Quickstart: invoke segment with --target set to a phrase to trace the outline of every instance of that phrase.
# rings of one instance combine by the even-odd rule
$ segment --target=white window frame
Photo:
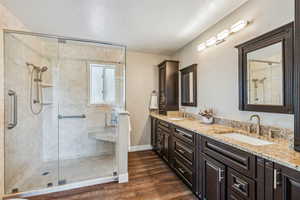
[[[88,85],[88,105],[93,106],[107,106],[114,105],[116,102],[116,95],[114,102],[110,102],[96,103],[91,103],[91,98],[92,80],[91,68],[96,66],[101,67],[105,69],[114,69],[116,74],[116,72],[117,66],[113,64],[100,63],[94,62],[89,62],[87,63],[87,67]]]

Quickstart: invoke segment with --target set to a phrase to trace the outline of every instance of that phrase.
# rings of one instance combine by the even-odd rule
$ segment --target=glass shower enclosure
[[[118,120],[117,110],[125,108],[125,61],[126,47],[119,45],[115,45],[98,42],[21,32],[5,31],[4,37],[5,69],[5,184],[5,194],[20,193],[90,180],[112,177],[117,176],[116,155],[116,143]]]

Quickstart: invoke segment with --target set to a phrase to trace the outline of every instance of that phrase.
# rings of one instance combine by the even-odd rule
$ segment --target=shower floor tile
[[[6,193],[10,193],[13,189],[17,188],[19,192],[36,190],[45,188],[49,186],[57,186],[59,181],[61,182],[72,183],[92,179],[106,177],[111,177],[115,169],[115,157],[112,155],[100,155],[102,156],[87,157],[75,159],[63,160],[60,162],[60,166],[58,166],[58,162],[53,161],[44,163],[31,174],[23,178],[19,179],[18,183],[16,183],[6,188]]]

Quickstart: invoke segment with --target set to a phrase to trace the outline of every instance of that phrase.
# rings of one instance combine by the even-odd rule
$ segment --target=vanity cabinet
[[[158,119],[152,120],[153,126],[152,132],[155,136],[150,137],[157,138],[154,145],[154,149],[157,153],[196,195],[201,200],[300,200],[300,172],[296,171],[234,147],[174,125]]]
[[[159,106],[159,114],[163,114],[166,115],[167,111],[176,111],[179,109],[178,96],[178,86],[179,62],[177,61],[167,60],[158,65],[159,71],[159,92],[158,96]]]

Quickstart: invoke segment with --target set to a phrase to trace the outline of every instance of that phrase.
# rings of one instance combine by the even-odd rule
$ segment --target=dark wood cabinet
[[[158,97],[159,103],[159,113],[162,114],[166,114],[168,110],[169,111],[175,111],[179,109],[178,96],[178,83],[179,63],[180,62],[176,61],[167,60],[159,64],[159,99]]]
[[[221,163],[203,154],[201,163],[202,167],[202,173],[203,189],[202,193],[203,197],[203,199],[208,200],[225,200],[226,198],[226,186],[225,188],[226,182],[226,166]]]
[[[156,132],[156,123],[157,119],[156,118],[152,118],[150,119],[151,121],[151,144],[154,150],[155,149],[157,148],[157,142],[156,142],[157,140],[156,135],[157,137]]]
[[[300,199],[300,172],[291,169],[280,165],[223,143],[171,124],[161,120],[152,118],[152,134],[156,136],[151,136],[153,142],[153,146],[158,155],[163,159],[195,194],[200,200],[296,200]]]
[[[152,121],[152,123],[156,123],[152,125],[152,127],[155,126],[155,127],[152,138],[156,138],[156,142],[154,139],[154,148],[163,159],[167,162],[169,162],[170,153],[169,148],[170,144],[170,140],[171,128],[169,124],[159,120],[156,121]],[[155,131],[156,128],[156,133]]]
[[[274,194],[274,200],[299,200],[300,198],[300,174],[299,172],[286,167],[282,166],[278,164],[274,164],[273,182]]]
[[[168,133],[164,131],[162,133],[162,154],[161,154],[163,159],[167,162],[169,161],[169,141],[170,143],[169,137],[170,139],[169,133]]]
[[[196,148],[196,142],[195,133],[178,127],[173,127],[173,131],[172,146],[171,155],[173,155],[173,159],[174,167],[175,170],[187,185],[191,188],[194,193],[196,193],[197,189],[197,175]],[[184,171],[186,176],[182,176],[182,170],[178,170],[177,167],[180,162],[183,166]]]

